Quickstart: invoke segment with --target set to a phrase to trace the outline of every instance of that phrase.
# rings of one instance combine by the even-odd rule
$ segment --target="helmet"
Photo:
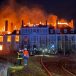
[[[27,48],[24,48],[24,50],[27,50]]]
[[[19,50],[20,53],[22,50]]]

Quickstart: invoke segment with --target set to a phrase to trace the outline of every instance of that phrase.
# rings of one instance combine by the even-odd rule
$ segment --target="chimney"
[[[14,27],[13,23],[11,23],[11,31],[13,31]]]
[[[6,20],[5,23],[5,31],[8,31],[8,20]]]
[[[46,22],[46,27],[48,24],[47,23],[47,19]]]
[[[24,21],[22,19],[22,27],[24,27]]]

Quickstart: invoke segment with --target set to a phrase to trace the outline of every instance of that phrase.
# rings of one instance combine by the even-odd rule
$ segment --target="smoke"
[[[15,24],[14,25],[13,28],[16,26],[18,30],[21,26],[21,21],[24,20],[24,23],[25,25],[30,21],[31,24],[39,24],[40,22],[40,21],[45,24],[46,20],[47,20],[49,24],[55,26],[56,28],[56,22],[58,17],[55,15],[51,14],[47,15],[47,14],[42,8],[36,7],[28,8],[27,6],[23,6],[19,4],[18,4],[16,0],[7,0],[7,4],[3,6],[1,10],[0,11],[0,26],[2,26],[2,28],[0,28],[0,30],[2,30],[4,25],[4,21],[7,20],[9,21],[9,30],[8,28],[9,32],[11,28],[11,23]]]
[[[37,7],[28,8],[27,6],[22,6],[16,3],[16,0],[8,0],[7,4],[8,2],[8,5],[4,5],[2,9],[0,11],[0,23],[2,27],[4,25],[4,21],[7,20],[9,21],[9,30],[10,28],[10,23],[12,23],[18,28],[20,28],[21,22],[23,19],[25,24],[27,24],[30,20],[30,23],[35,24],[41,22],[39,21],[45,22],[46,18],[45,20],[45,14],[43,10]]]

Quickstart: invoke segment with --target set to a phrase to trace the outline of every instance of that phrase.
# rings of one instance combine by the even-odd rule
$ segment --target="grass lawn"
[[[8,73],[10,74],[7,76],[48,76],[44,70],[43,69],[40,63],[40,57],[34,57],[32,56],[29,58],[28,65],[24,67],[22,66],[24,68],[20,69],[13,69],[12,71],[12,68],[9,68]]]

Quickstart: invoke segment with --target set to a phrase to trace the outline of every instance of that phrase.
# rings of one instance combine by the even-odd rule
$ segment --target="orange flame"
[[[50,26],[54,26],[55,29],[57,27],[57,23],[59,28],[64,26],[62,25],[65,23],[67,23],[68,25],[65,24],[65,26],[69,26],[72,28],[75,27],[73,25],[73,21],[72,19],[69,23],[67,20],[63,19],[57,20],[59,18],[55,15],[53,15],[51,14],[46,16],[46,13],[44,12],[45,11],[37,7],[33,7],[29,9],[30,8],[24,7],[20,5],[15,4],[15,1],[17,0],[9,0],[9,5],[7,6],[5,5],[0,11],[0,27],[1,25],[0,30],[3,31],[4,31],[4,24],[5,26],[4,21],[7,20],[8,20],[9,24],[8,25],[8,31],[11,32],[13,31],[16,26],[16,29],[20,29],[21,25],[21,21],[24,20],[24,25],[26,26],[30,21],[30,25],[28,26],[32,26],[32,24],[37,24],[38,25],[41,21],[41,23],[46,24],[46,20],[47,20],[47,24]],[[58,24],[58,22],[61,23],[63,24]]]

